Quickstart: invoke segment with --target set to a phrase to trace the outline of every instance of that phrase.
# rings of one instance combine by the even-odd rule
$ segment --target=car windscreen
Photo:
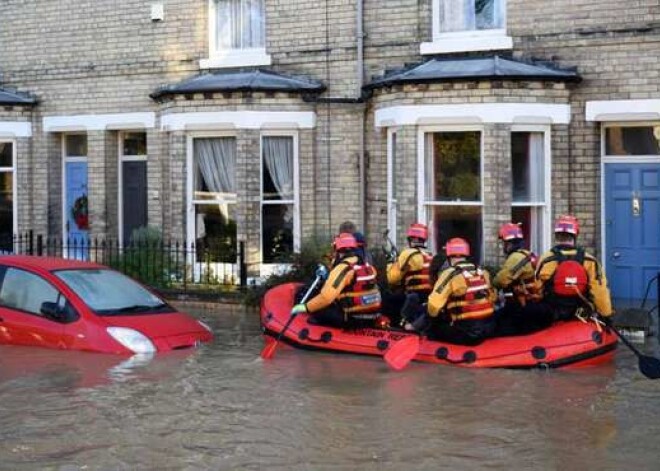
[[[83,269],[81,270],[58,270],[53,273],[64,282],[98,315],[125,315],[164,312],[168,312],[172,310],[164,301],[128,277],[112,270],[102,269]]]

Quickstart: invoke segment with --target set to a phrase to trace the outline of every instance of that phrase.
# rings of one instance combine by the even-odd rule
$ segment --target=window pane
[[[436,206],[429,207],[432,215],[433,235],[434,233],[436,251],[441,253],[447,240],[454,237],[460,237],[465,239],[470,243],[472,259],[481,262],[482,233],[482,208],[473,206]]]
[[[193,199],[198,200],[213,200],[236,201],[236,184],[235,180],[236,166],[236,139],[232,137],[224,137],[222,138],[214,138],[194,139],[193,144],[194,173],[193,178],[194,192]]]
[[[500,1],[492,0],[473,0],[474,4],[476,29],[493,29],[502,27],[498,10]]]
[[[13,234],[14,230],[13,223],[13,174],[10,172],[0,172],[0,251],[8,251],[12,250],[13,242]]]
[[[162,305],[163,301],[123,274],[110,270],[86,270],[67,270],[55,272],[56,276],[62,280],[93,310],[100,314],[113,314],[109,311],[115,311],[135,305],[156,307]]]
[[[505,0],[440,0],[440,28],[442,32],[452,32],[477,30],[498,29],[504,27],[505,10]]]
[[[609,127],[605,129],[606,139],[606,155],[660,155],[660,126],[651,127],[651,126],[638,127]]]
[[[293,137],[289,136],[285,137],[277,137],[269,136],[262,139],[263,159],[263,164],[262,166],[263,174],[262,182],[263,200],[294,200],[294,170]]]
[[[123,134],[123,141],[122,145],[123,147],[122,151],[124,156],[142,156],[147,155],[147,142],[146,133],[142,132],[129,132]]]
[[[294,205],[290,204],[270,204],[262,206],[262,236],[263,260],[265,263],[284,262],[288,260],[287,255],[293,254]]]
[[[538,254],[543,253],[543,234],[545,229],[543,222],[543,207],[513,207],[511,214],[512,222],[516,223],[520,223],[525,239],[525,246]]]
[[[40,311],[42,303],[47,302],[57,302],[59,293],[54,287],[40,277],[36,275],[17,269],[10,268],[6,271],[0,292],[0,304],[32,313],[42,315]]]
[[[13,147],[12,143],[4,143],[0,142],[0,167],[13,167],[13,161],[12,157],[13,151]]]
[[[71,134],[69,135],[65,135],[65,140],[66,156],[75,157],[87,157],[87,136],[84,134]]]
[[[512,162],[512,197],[514,202],[544,202],[545,198],[545,173],[544,150],[544,137],[543,133],[535,133],[517,132],[511,134]]]
[[[230,263],[237,263],[237,241],[236,208],[234,204],[197,204],[195,208],[195,241],[197,249],[198,261],[204,261]]]
[[[426,170],[427,183],[426,188],[428,201],[481,201],[481,192],[480,132],[444,132],[432,134],[426,145],[431,147],[431,155],[427,155]]]
[[[264,0],[216,0],[216,35],[217,39],[216,46],[218,50],[230,49],[261,48],[265,47],[265,19]]]

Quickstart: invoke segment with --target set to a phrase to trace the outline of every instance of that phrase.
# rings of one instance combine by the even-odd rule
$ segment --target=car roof
[[[18,255],[5,255],[0,257],[0,264],[5,264],[17,267],[30,268],[34,270],[41,270],[52,271],[66,269],[82,269],[105,268],[101,265],[91,262],[53,257],[45,257]]]

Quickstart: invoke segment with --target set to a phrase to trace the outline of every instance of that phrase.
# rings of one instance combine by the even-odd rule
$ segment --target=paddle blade
[[[650,379],[660,379],[660,359],[648,356],[643,355],[639,357],[639,368],[641,373],[645,376]]]
[[[415,335],[411,335],[399,341],[390,347],[384,356],[386,362],[393,370],[400,370],[406,367],[411,360],[416,356],[419,351],[420,343],[419,337]]]
[[[279,342],[270,336],[265,336],[265,346],[262,350],[260,355],[262,359],[267,360],[271,359],[274,355],[276,349]]]

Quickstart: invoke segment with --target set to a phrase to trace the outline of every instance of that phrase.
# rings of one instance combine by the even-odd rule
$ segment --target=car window
[[[78,269],[76,270],[59,270],[54,272],[56,276],[66,283],[93,311],[100,315],[134,314],[169,311],[172,310],[164,301],[125,275],[111,270],[103,269]]]
[[[57,303],[60,299],[58,290],[45,280],[39,276],[20,269],[9,267],[4,270],[4,274],[0,288],[0,304],[7,307],[22,310],[33,314],[42,315],[41,310],[41,306],[45,302]]]

